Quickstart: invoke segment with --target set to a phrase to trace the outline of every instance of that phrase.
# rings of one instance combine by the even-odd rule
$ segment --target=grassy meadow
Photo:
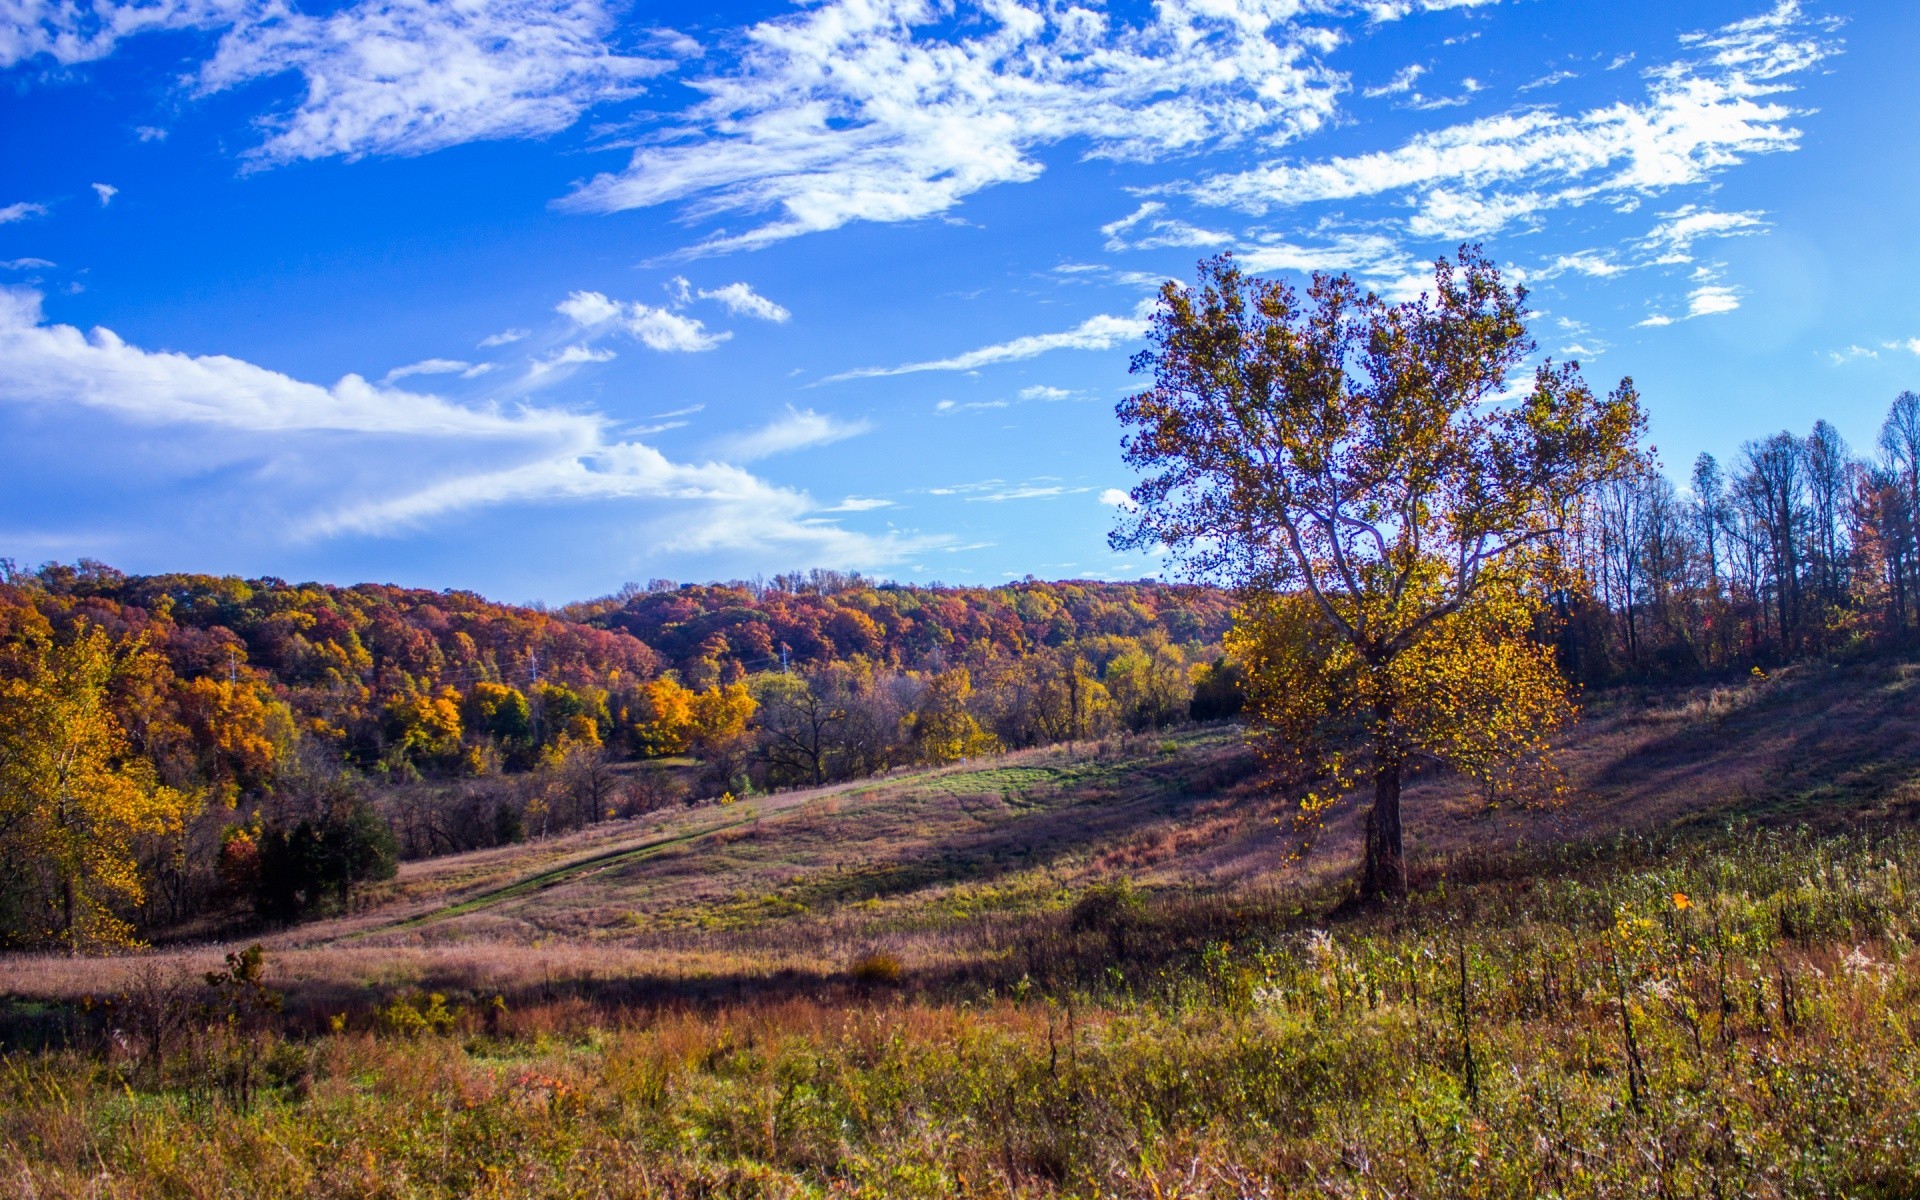
[[[1029,753],[909,775],[650,815],[563,838],[410,865],[346,916],[265,937],[257,979],[233,947],[182,946],[119,959],[8,959],[0,1082],[0,1182],[29,1197],[1463,1196],[1902,1197],[1920,1194],[1920,986],[1919,671],[1877,664],[1807,668],[1712,688],[1596,696],[1566,751],[1570,796],[1550,808],[1492,800],[1449,778],[1420,779],[1407,798],[1417,889],[1406,906],[1361,911],[1342,904],[1357,834],[1348,815],[1305,848],[1231,726]]]

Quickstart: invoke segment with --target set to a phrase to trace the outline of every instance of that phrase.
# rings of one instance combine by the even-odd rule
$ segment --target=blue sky
[[[696,24],[678,7],[575,0],[368,0],[334,5],[260,0],[23,1],[0,10],[0,530],[0,553],[26,563],[91,556],[122,566],[473,588],[507,599],[571,600],[651,578],[718,579],[822,564],[904,579],[991,583],[1022,575],[1138,578],[1156,564],[1105,549],[1115,490],[1128,487],[1113,414],[1155,285],[1222,249],[1265,274],[1341,269],[1394,296],[1415,292],[1435,255],[1477,240],[1531,288],[1542,352],[1580,359],[1596,387],[1635,377],[1667,468],[1826,416],[1863,452],[1897,391],[1920,385],[1920,122],[1914,121],[1910,64],[1920,60],[1920,8],[1887,0],[1168,0],[1156,5],[878,0],[742,4]]]

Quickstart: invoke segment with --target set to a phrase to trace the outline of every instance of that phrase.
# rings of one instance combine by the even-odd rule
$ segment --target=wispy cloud
[[[591,347],[584,344],[571,344],[542,358],[531,361],[527,372],[530,378],[538,378],[564,369],[610,361],[617,357],[617,353],[611,349]]]
[[[29,202],[16,202],[0,208],[0,226],[45,215],[48,211],[45,205]]]
[[[523,328],[511,328],[482,338],[478,344],[478,348],[495,348],[517,342],[524,339],[530,335],[530,330]]]
[[[1344,79],[1319,61],[1339,38],[1251,0],[1157,5],[1152,18],[1134,25],[1083,7],[982,6],[957,23],[946,8],[919,0],[834,0],[747,29],[745,52],[726,69],[692,82],[706,98],[635,153],[625,170],[597,175],[565,202],[574,209],[607,212],[686,201],[689,218],[771,213],[755,228],[709,238],[703,250],[750,248],[859,221],[898,222],[942,214],[982,187],[1035,179],[1044,169],[1032,150],[1074,140],[1093,157],[1148,160],[1254,137],[1280,145],[1330,120]]]
[[[1073,329],[1055,333],[1029,335],[983,347],[947,358],[885,367],[860,368],[827,377],[822,383],[862,378],[882,377],[932,371],[966,371],[999,363],[1027,359],[1058,349],[1108,350],[1120,343],[1137,340],[1145,335],[1149,323],[1142,317],[1124,317],[1102,314],[1087,319]]]
[[[1180,186],[1197,202],[1261,213],[1286,206],[1394,195],[1411,208],[1403,228],[1419,238],[1482,237],[1550,209],[1602,199],[1629,206],[1647,196],[1702,182],[1751,156],[1793,149],[1801,134],[1790,122],[1799,113],[1777,98],[1789,90],[1788,77],[1806,71],[1837,51],[1824,23],[1808,18],[1794,0],[1784,0],[1764,15],[1682,39],[1686,58],[1648,73],[1647,98],[1566,116],[1547,106],[1521,109],[1419,134],[1395,149],[1310,162],[1281,161]]]
[[[724,438],[719,444],[722,456],[732,461],[746,462],[843,440],[871,431],[872,423],[865,420],[845,421],[810,409],[797,410],[790,407],[785,415],[758,429]]]
[[[423,0],[366,0],[322,17],[280,9],[231,28],[196,79],[201,92],[212,93],[283,73],[297,73],[305,79],[305,95],[293,111],[261,120],[268,137],[250,156],[263,163],[373,154],[416,154],[477,140],[546,135],[570,126],[592,105],[639,94],[641,81],[670,69],[671,59],[618,54],[607,45],[616,23],[608,5],[592,0],[487,0],[453,5]]]
[[[1362,94],[1365,98],[1376,99],[1389,96],[1406,94],[1411,92],[1416,82],[1428,69],[1422,64],[1411,64],[1399,70],[1387,83],[1371,88],[1365,89]]]
[[[120,190],[112,185],[97,182],[90,185],[98,197],[101,208],[107,207]]]
[[[675,54],[692,48],[677,38],[640,36],[652,53],[635,55],[614,49],[617,6],[598,0],[471,0],[459,4],[424,0],[363,0],[316,15],[266,0],[19,0],[0,11],[0,68],[41,55],[67,65],[105,58],[125,39],[159,30],[222,30],[216,51],[191,77],[191,86],[203,96],[282,74],[301,75],[305,89],[292,109],[257,121],[267,138],[249,154],[259,164],[338,156],[420,153],[476,140],[547,135],[572,125],[589,106],[638,95],[643,81],[672,68]],[[142,139],[164,138],[164,129],[142,126]]]
[[[479,363],[441,358],[429,358],[389,370],[383,378],[383,382],[391,383],[412,376],[457,374],[467,379],[491,372],[496,365],[492,363]]]

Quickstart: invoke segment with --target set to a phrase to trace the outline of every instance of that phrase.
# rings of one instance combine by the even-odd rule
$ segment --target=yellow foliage
[[[25,884],[20,926],[5,932],[23,941],[62,944],[72,951],[133,945],[132,929],[116,910],[139,903],[145,895],[133,849],[137,836],[176,834],[197,803],[194,797],[156,783],[150,762],[133,755],[125,732],[109,707],[109,686],[141,648],[115,645],[102,629],[87,626],[65,643],[56,643],[44,631],[29,630],[8,649],[0,684],[0,853]]]
[[[915,744],[922,759],[932,763],[949,763],[998,750],[997,738],[981,728],[976,719],[966,708],[966,700],[972,691],[971,678],[966,668],[956,668],[933,675],[909,719]]]
[[[716,686],[695,694],[692,704],[693,741],[696,747],[713,747],[733,741],[744,736],[748,724],[757,709],[757,704],[745,684],[737,683]]]

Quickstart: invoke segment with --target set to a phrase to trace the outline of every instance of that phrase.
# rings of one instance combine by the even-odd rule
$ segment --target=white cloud
[[[1463,8],[1472,8],[1496,4],[1501,0],[1371,0],[1361,6],[1372,20],[1381,23],[1398,20],[1417,12],[1423,13]]]
[[[901,222],[945,212],[982,187],[1034,179],[1044,170],[1033,150],[1072,140],[1094,158],[1148,160],[1255,137],[1277,146],[1328,122],[1344,80],[1317,60],[1340,39],[1296,20],[1300,6],[1256,0],[1167,0],[1144,24],[1129,24],[1089,7],[987,3],[961,19],[933,0],[834,0],[748,28],[744,53],[725,71],[692,81],[705,98],[639,150],[624,171],[601,174],[575,191],[567,206],[601,213],[686,201],[692,219],[729,214],[772,214],[759,226],[710,238],[701,249],[749,248],[858,221]]]
[[[1689,305],[1687,314],[1689,318],[1730,312],[1738,309],[1740,305],[1738,289],[1715,284],[1700,287],[1691,292],[1688,297]]]
[[[614,29],[614,15],[598,0],[472,0],[443,4],[430,0],[366,0],[322,17],[274,8],[229,30],[196,79],[201,92],[212,93],[292,71],[305,79],[305,95],[294,111],[261,120],[268,137],[251,155],[264,163],[371,154],[417,154],[471,141],[551,134],[572,125],[591,105],[637,95],[640,81],[670,68],[666,60],[617,54],[605,42]]]
[[[730,460],[745,462],[844,440],[871,431],[872,423],[865,420],[843,421],[811,409],[795,410],[790,407],[787,414],[760,428],[723,439],[720,444],[722,455]]]
[[[1902,340],[1890,341],[1883,344],[1883,348],[1898,351],[1904,351],[1920,357],[1920,337]]]
[[[901,534],[870,536],[838,527],[806,493],[773,485],[734,465],[676,463],[643,442],[612,439],[608,422],[597,414],[524,406],[510,410],[463,406],[438,397],[382,387],[350,374],[328,388],[230,357],[144,350],[101,328],[90,333],[44,321],[37,292],[0,288],[0,400],[69,416],[90,412],[183,438],[202,435],[180,470],[201,482],[210,459],[253,466],[241,476],[246,501],[223,505],[223,512],[254,514],[276,503],[296,535],[395,534],[464,512],[510,504],[632,500],[667,510],[647,534],[663,550],[737,549],[770,556],[799,554],[851,565],[878,565],[945,543],[941,538]]]
[[[732,337],[728,331],[708,331],[702,322],[667,309],[638,302],[616,302],[600,292],[576,291],[556,306],[556,310],[584,329],[599,329],[610,325],[636,338],[651,349],[666,352],[700,352],[712,349]]]
[[[1840,351],[1829,352],[1828,356],[1833,364],[1837,366],[1861,358],[1877,359],[1879,355],[1878,351],[1857,345],[1851,345]]]
[[[1102,505],[1117,507],[1130,511],[1138,507],[1127,491],[1116,488],[1107,488],[1101,492],[1098,498]]]
[[[380,388],[353,374],[329,388],[302,382],[238,359],[145,350],[129,345],[105,328],[86,334],[71,326],[46,324],[41,317],[41,294],[27,289],[0,288],[0,395],[14,402],[79,405],[142,423],[191,424],[260,433],[325,431],[472,438],[566,436],[581,430],[580,417],[532,410],[514,414],[459,406],[436,397]]]
[[[0,260],[0,269],[13,270],[33,270],[51,268],[57,265],[54,262],[36,257],[24,257],[19,259],[5,260]]]
[[[1149,324],[1144,318],[1102,314],[1087,319],[1073,329],[1057,333],[1030,335],[983,347],[949,358],[885,367],[860,368],[828,377],[820,382],[833,382],[850,379],[892,376],[931,371],[966,371],[1003,362],[1027,359],[1057,349],[1105,350],[1123,342],[1138,340],[1145,335]]]
[[[697,293],[697,298],[718,301],[734,316],[746,316],[777,323],[785,323],[792,316],[788,309],[758,294],[745,282],[736,282],[716,289],[702,290]]]
[[[1008,487],[965,497],[968,502],[996,503],[1030,499],[1051,499],[1073,494],[1082,494],[1094,490],[1089,487],[1071,487],[1060,484],[1029,483],[1022,485]]]
[[[592,347],[582,344],[573,344],[543,358],[532,361],[529,365],[528,377],[538,378],[562,369],[610,361],[617,357],[616,352],[609,349]]]
[[[155,30],[220,27],[231,23],[257,7],[251,0],[147,0],[130,3],[101,2],[97,0],[12,0],[0,14],[0,69],[43,54],[66,66],[107,57],[124,38]]]
[[[860,497],[849,495],[839,504],[819,510],[823,512],[862,512],[897,506],[894,501],[881,498]]]
[[[1675,322],[1672,317],[1662,314],[1652,314],[1636,323],[1636,327],[1658,328],[1671,325]]]
[[[1517,90],[1524,93],[1529,91],[1552,87],[1579,77],[1577,73],[1569,70],[1559,70],[1540,77],[1521,85]]]
[[[99,199],[101,207],[107,207],[120,190],[112,185],[97,182],[90,185]]]
[[[262,164],[342,155],[415,154],[475,140],[546,135],[567,128],[590,106],[637,95],[643,80],[672,68],[670,59],[621,53],[608,44],[616,29],[616,6],[603,0],[363,0],[316,16],[269,0],[13,0],[0,15],[0,68],[42,54],[66,65],[109,56],[121,40],[146,32],[192,28],[224,31],[214,53],[190,79],[203,96],[291,72],[304,78],[304,94],[292,110],[260,119],[267,140],[249,155]],[[673,54],[695,49],[685,39],[647,38]],[[164,136],[164,130],[142,126],[142,140]]]
[[[1759,232],[1767,227],[1764,213],[1756,211],[1730,213],[1711,210],[1690,204],[1659,215],[1661,220],[1643,241],[1645,245],[1659,254],[1662,263],[1682,263],[1690,261],[1694,242],[1703,238],[1735,237]]]
[[[582,327],[593,327],[609,322],[623,314],[623,306],[602,293],[587,291],[574,291],[555,307],[557,311]]]
[[[511,328],[485,337],[477,344],[479,348],[494,348],[514,343],[529,336],[530,331],[523,328]]]
[[[1600,253],[1592,251],[1581,251],[1571,254],[1557,256],[1549,265],[1538,272],[1539,278],[1551,278],[1560,274],[1571,272],[1596,278],[1609,278],[1627,271],[1630,267]]]
[[[1021,388],[1018,393],[1019,397],[1024,400],[1036,400],[1055,401],[1070,398],[1074,393],[1066,389],[1044,385],[1034,385]]]
[[[0,225],[21,221],[45,215],[48,211],[45,205],[28,202],[17,202],[0,208]]]
[[[1784,0],[1765,15],[1683,39],[1688,58],[1648,73],[1647,98],[1565,116],[1548,106],[1520,109],[1420,134],[1394,149],[1315,162],[1279,162],[1178,186],[1203,203],[1254,211],[1393,194],[1412,208],[1406,229],[1418,237],[1481,237],[1553,208],[1601,199],[1623,204],[1685,185],[1698,184],[1752,155],[1794,149],[1801,135],[1789,122],[1798,113],[1777,98],[1790,89],[1786,77],[1808,69],[1837,51],[1823,34],[1828,25],[1808,19],[1794,0]]]
[[[389,370],[383,378],[383,382],[390,383],[413,376],[458,374],[464,378],[472,378],[496,369],[494,363],[478,363],[440,358],[430,358]]]
[[[1364,90],[1362,94],[1365,98],[1374,99],[1411,92],[1416,81],[1428,70],[1422,64],[1410,64],[1399,71],[1385,84]]]

